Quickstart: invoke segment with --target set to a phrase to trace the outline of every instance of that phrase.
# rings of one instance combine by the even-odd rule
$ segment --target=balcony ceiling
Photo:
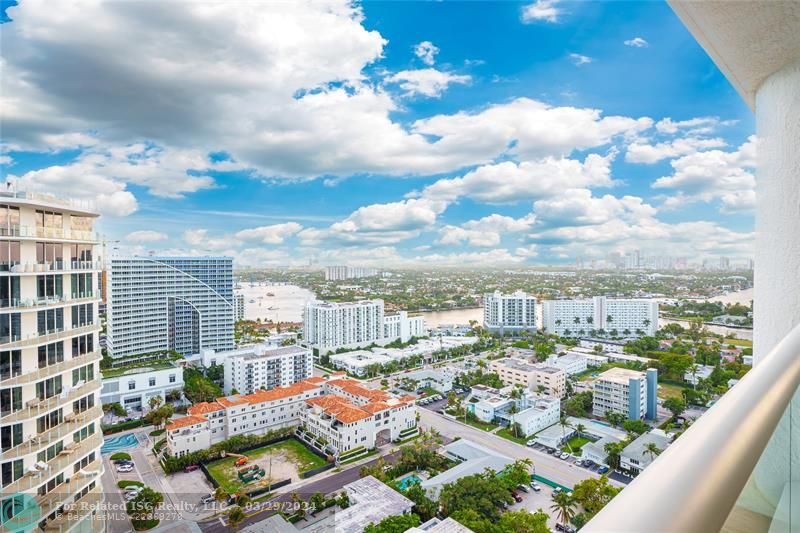
[[[796,0],[748,1],[694,0],[669,0],[669,4],[689,30],[752,109],[755,103],[755,96],[762,83],[773,73],[790,63],[800,60],[800,3]]]

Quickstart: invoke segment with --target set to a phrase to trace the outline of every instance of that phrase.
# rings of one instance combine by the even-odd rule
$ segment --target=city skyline
[[[157,15],[139,4],[87,6],[52,17],[44,3],[5,6],[2,163],[3,177],[19,187],[94,200],[103,216],[97,228],[125,254],[231,255],[237,266],[340,264],[385,268],[447,266],[515,266],[602,260],[612,253],[686,257],[695,262],[729,257],[738,264],[752,257],[755,145],[752,113],[666,5],[540,1],[535,3],[453,4],[336,3],[307,5],[273,4],[268,16],[260,5],[187,7],[180,17],[170,17],[170,5]],[[124,50],[128,61],[107,62],[97,50]],[[78,31],[81,19],[94,16],[104,24]],[[168,35],[178,44],[153,46],[157,35]],[[210,42],[196,36],[214,31]]]

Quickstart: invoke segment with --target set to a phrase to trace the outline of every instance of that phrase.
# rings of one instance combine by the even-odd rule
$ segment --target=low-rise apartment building
[[[548,359],[547,363],[554,367],[563,369],[568,376],[580,373],[586,371],[588,367],[588,362],[586,357],[578,353],[566,353],[565,355],[558,357],[554,356]]]
[[[593,387],[593,415],[600,417],[605,416],[606,411],[621,413],[634,420],[641,419],[656,419],[657,370],[651,368],[644,372],[615,367],[600,374]]]
[[[563,369],[544,364],[532,364],[511,358],[502,358],[491,362],[490,367],[492,372],[496,372],[505,385],[521,385],[536,392],[542,386],[545,394],[558,398],[563,398],[566,391],[566,373]]]
[[[398,438],[401,431],[412,428],[416,423],[416,405],[412,396],[396,397],[383,391],[370,389],[351,379],[334,379],[327,381],[317,376],[283,387],[277,387],[269,391],[261,390],[251,394],[222,397],[213,402],[200,403],[189,408],[188,416],[171,421],[167,428],[167,446],[170,454],[179,456],[199,450],[236,435],[264,434],[269,431],[286,427],[303,425],[308,432],[325,439],[332,454],[336,455],[361,446],[369,449]]]
[[[313,376],[313,358],[311,350],[297,345],[268,349],[261,344],[241,349],[238,353],[224,357],[224,390],[226,394],[232,394],[234,390],[244,394],[250,394],[261,389],[270,390],[276,387],[289,385]]]
[[[654,461],[658,454],[666,449],[672,439],[662,430],[654,429],[639,436],[632,442],[626,446],[620,454],[620,468],[629,472],[634,475],[638,474]],[[655,450],[650,449],[650,445],[654,445]]]
[[[156,361],[150,364],[143,362],[142,367],[117,371],[113,369],[102,370],[102,387],[100,395],[101,404],[118,403],[126,409],[139,411],[149,407],[150,399],[157,396],[164,400],[169,393],[182,392],[184,387],[183,374],[183,369],[172,362],[162,362]]]
[[[560,400],[556,398],[539,396],[528,389],[520,389],[516,386],[505,387],[501,390],[481,385],[477,385],[472,388],[472,397],[466,407],[475,414],[478,419],[487,422],[499,422],[504,425],[519,424],[521,432],[523,436],[531,435],[549,426],[557,423],[560,418]]]

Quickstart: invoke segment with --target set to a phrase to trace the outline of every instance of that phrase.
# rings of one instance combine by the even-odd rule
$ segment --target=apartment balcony
[[[20,225],[18,226],[8,226],[0,229],[0,240],[27,240],[90,243],[92,244],[99,243],[100,239],[99,234],[93,231],[88,231],[50,227],[36,227]]]
[[[8,336],[0,338],[0,350],[8,350],[33,346],[50,343],[72,337],[77,335],[94,332],[99,329],[99,322],[75,328],[62,329],[42,334],[37,333],[29,334],[25,336],[19,335]]]
[[[5,386],[16,386],[38,381],[60,374],[66,371],[98,361],[102,359],[102,353],[98,350],[82,355],[42,368],[22,373],[0,381],[0,385]]]
[[[3,452],[3,460],[14,459],[40,452],[59,440],[72,437],[73,433],[93,421],[99,421],[95,429],[99,433],[101,430],[99,422],[103,414],[101,406],[96,406],[81,413],[77,414],[70,413],[66,415],[62,423],[44,432],[34,435],[26,436],[25,441],[19,445],[9,449]]]
[[[75,387],[66,388],[59,394],[44,400],[40,400],[36,398],[28,401],[25,407],[19,410],[11,412],[0,417],[0,424],[9,424],[18,422],[45,415],[60,405],[64,405],[93,392],[99,391],[102,387],[101,379],[97,378],[82,385]]]
[[[91,302],[100,301],[101,297],[99,293],[97,294],[90,292],[77,294],[73,296],[65,296],[61,295],[41,298],[15,299],[6,299],[0,300],[0,312],[5,311],[20,311],[33,310],[37,311],[45,309]]]
[[[77,272],[98,271],[102,269],[102,264],[98,261],[72,261],[56,260],[58,261],[38,262],[28,262],[24,263],[18,262],[2,263],[2,272],[18,275],[40,275],[46,273],[64,273]]]
[[[54,532],[67,532],[89,516],[93,510],[97,508],[100,503],[104,501],[102,488],[99,484],[85,495],[73,503],[65,505],[63,510],[53,519],[46,522],[45,527],[45,531]],[[97,522],[102,529],[103,520],[99,515],[92,520]],[[93,525],[93,532],[99,529]]]
[[[42,512],[42,516],[46,516],[55,511],[87,486],[94,480],[98,486],[100,484],[101,476],[104,470],[102,459],[96,459],[94,462],[90,463],[84,468],[73,474],[68,479],[70,480],[58,486],[52,491],[42,496],[37,496],[36,501],[40,507]]]
[[[35,466],[31,465],[22,477],[3,488],[4,493],[11,494],[21,492],[28,492],[35,491],[42,485],[93,451],[97,452],[97,459],[83,470],[87,471],[102,470],[102,462],[100,458],[99,449],[103,443],[103,435],[98,427],[95,433],[79,443],[69,442],[61,452],[52,459],[46,462],[47,468],[39,471]],[[46,495],[37,498],[42,508],[44,517],[58,507],[57,505],[45,506],[44,503],[52,504],[57,499],[59,504],[70,494],[74,494],[76,491],[66,490],[77,487],[64,487],[70,483],[64,483]],[[69,470],[64,473],[64,478],[71,480],[83,477]],[[98,468],[89,468],[96,464]],[[57,493],[63,493],[59,499]]]

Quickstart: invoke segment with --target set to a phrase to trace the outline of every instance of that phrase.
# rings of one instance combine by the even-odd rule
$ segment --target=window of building
[[[128,382],[128,390],[135,390],[135,386],[136,382],[132,380]]]
[[[156,384],[156,380],[154,377],[150,377],[149,380],[149,385],[150,387],[154,387]]]

